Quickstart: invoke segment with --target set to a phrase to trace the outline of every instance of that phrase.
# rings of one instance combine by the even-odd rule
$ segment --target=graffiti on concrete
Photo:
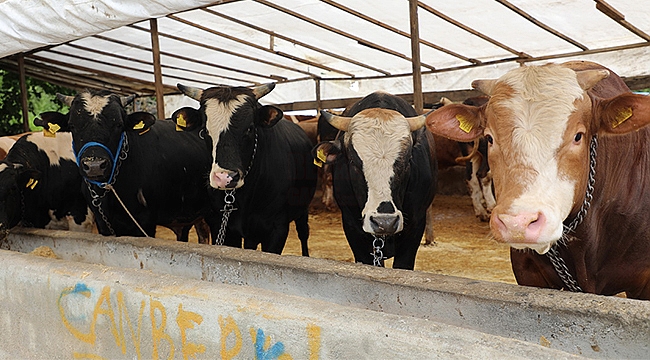
[[[231,314],[218,315],[218,327],[220,334],[206,334],[212,327],[205,325],[207,331],[200,331],[205,318],[199,313],[186,309],[181,302],[173,309],[169,309],[152,295],[145,296],[139,303],[126,299],[123,292],[112,290],[110,286],[104,286],[98,293],[83,283],[78,283],[74,286],[66,288],[60,293],[57,303],[63,325],[76,339],[93,347],[100,341],[105,348],[107,341],[113,341],[117,349],[123,354],[134,354],[137,359],[147,358],[158,359],[164,358],[171,359],[175,358],[191,359],[207,352],[206,343],[215,344],[211,340],[216,337],[221,348],[212,350],[220,355],[221,359],[233,359],[252,352],[256,359],[272,360],[288,360],[293,358],[287,351],[283,342],[275,340],[261,328],[250,327],[248,332],[250,337],[245,339],[241,327]],[[317,359],[320,351],[320,327],[309,322],[306,326],[306,341],[310,359]],[[74,352],[73,357],[79,359],[102,359],[102,354]],[[99,338],[99,334],[108,334],[111,339]],[[132,310],[138,308],[137,315]]]

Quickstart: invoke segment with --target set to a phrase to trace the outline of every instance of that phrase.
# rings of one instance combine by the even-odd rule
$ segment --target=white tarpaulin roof
[[[153,94],[154,82],[151,24],[157,24],[164,93],[173,93],[177,82],[205,88],[217,84],[248,86],[277,81],[277,88],[265,98],[265,102],[288,105],[285,109],[315,108],[315,101],[362,97],[375,90],[383,90],[396,94],[413,94],[411,26],[408,0],[277,0],[233,1],[167,0],[136,1],[119,0],[0,0],[0,68],[16,69],[17,59],[12,55],[23,52],[27,75],[76,88],[105,87],[120,93]],[[469,89],[472,79],[497,77],[519,64],[580,59],[596,61],[629,78],[650,79],[650,1],[646,0],[423,0],[418,2],[419,45],[423,92],[430,92]]]

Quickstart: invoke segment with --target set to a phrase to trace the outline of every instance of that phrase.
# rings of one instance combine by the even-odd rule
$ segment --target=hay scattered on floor
[[[43,257],[50,258],[58,259],[58,257],[50,247],[44,246],[40,246],[32,251],[30,254]]]

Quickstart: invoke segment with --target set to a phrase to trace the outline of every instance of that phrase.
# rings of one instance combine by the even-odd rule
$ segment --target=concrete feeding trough
[[[0,273],[1,294],[0,325],[4,340],[0,346],[1,358],[148,358],[299,359],[409,359],[490,358],[555,359],[581,357],[598,358],[647,358],[650,353],[650,302],[517,286],[418,272],[388,269],[320,259],[273,255],[254,251],[143,238],[113,237],[60,231],[16,229],[1,243],[0,257],[4,268]],[[57,258],[37,256],[33,253],[50,253]]]

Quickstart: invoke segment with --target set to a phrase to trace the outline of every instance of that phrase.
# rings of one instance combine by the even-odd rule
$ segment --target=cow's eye
[[[490,134],[486,134],[485,137],[486,141],[490,144],[492,145],[494,141],[492,136]]]
[[[580,143],[583,137],[584,133],[580,132],[576,134],[574,138],[574,143],[578,144],[579,143]]]

